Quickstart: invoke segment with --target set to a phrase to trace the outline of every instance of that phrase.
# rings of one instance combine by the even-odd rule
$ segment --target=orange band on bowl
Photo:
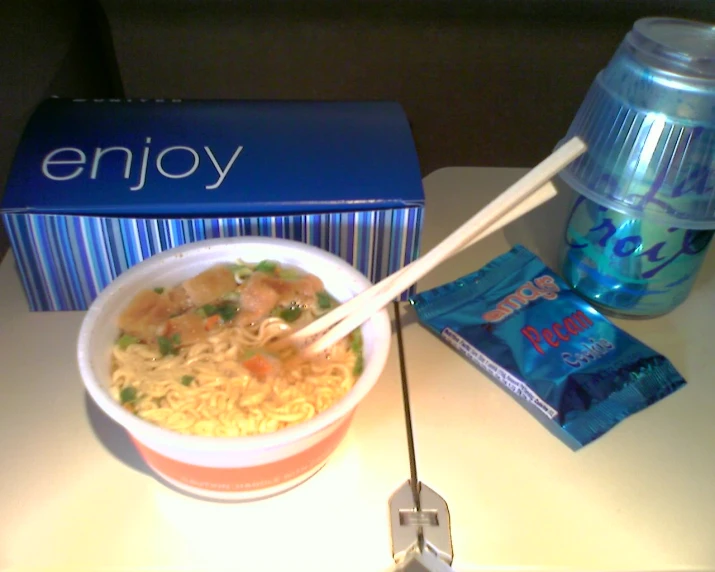
[[[322,440],[301,452],[281,460],[261,465],[235,468],[214,468],[188,464],[167,457],[149,448],[130,435],[132,440],[146,463],[159,472],[175,480],[190,486],[203,489],[227,492],[254,491],[279,485],[292,480],[309,471],[325,461],[341,442],[350,425],[352,414],[350,415]]]

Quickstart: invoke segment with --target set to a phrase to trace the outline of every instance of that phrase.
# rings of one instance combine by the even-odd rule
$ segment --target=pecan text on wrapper
[[[520,333],[526,338],[537,352],[542,355],[550,348],[559,348],[563,342],[574,341],[595,324],[584,311],[580,309],[563,318],[556,320],[547,328],[537,328],[531,325],[526,325],[520,329]],[[525,283],[497,303],[495,308],[482,315],[483,320],[493,323],[502,321],[533,302],[542,298],[548,301],[556,300],[560,289],[551,276],[545,275]],[[579,368],[603,356],[615,347],[607,340],[588,338],[587,342],[581,340],[581,350],[574,353],[562,352],[561,357],[564,362],[573,368]]]

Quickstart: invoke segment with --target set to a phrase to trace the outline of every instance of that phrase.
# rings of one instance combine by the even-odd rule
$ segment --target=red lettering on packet
[[[550,328],[543,328],[540,333],[534,326],[526,326],[520,329],[521,334],[529,340],[538,353],[543,355],[545,352],[542,346],[544,342],[554,348],[559,347],[562,341],[566,341],[593,326],[593,322],[581,309],[563,319],[562,323],[553,323]],[[564,333],[564,327],[568,334]]]
[[[570,338],[569,337],[563,333],[563,329],[561,324],[555,323],[552,327],[552,328],[554,332],[561,340],[566,341]]]
[[[525,326],[520,330],[523,335],[531,342],[533,346],[540,354],[544,353],[539,344],[541,338],[537,329],[532,326]]]
[[[557,337],[553,329],[557,324],[553,324],[551,330],[546,329],[542,330],[542,334],[546,342],[552,347],[558,347],[559,343],[560,343],[557,339]]]

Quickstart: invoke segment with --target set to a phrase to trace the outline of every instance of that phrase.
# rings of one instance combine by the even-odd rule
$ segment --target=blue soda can
[[[572,204],[564,233],[561,257],[561,272],[566,282],[583,297],[602,312],[612,316],[634,318],[650,318],[670,312],[688,297],[715,231],[682,228],[658,223],[624,214],[578,195]]]
[[[574,202],[565,229],[561,271],[569,285],[604,313],[626,317],[652,317],[669,312],[685,300],[691,290],[715,230],[715,40],[715,26],[702,22],[665,18],[645,18],[637,21],[605,68],[596,77],[570,127],[567,137],[579,136],[587,145],[589,150],[559,173],[559,179],[581,196]]]

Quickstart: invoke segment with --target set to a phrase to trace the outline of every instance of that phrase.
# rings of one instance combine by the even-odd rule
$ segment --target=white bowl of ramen
[[[266,319],[248,283],[265,283],[255,266],[265,260],[277,265],[272,274],[290,280],[307,273],[318,278],[322,293],[315,298],[325,303],[325,291],[339,304],[372,285],[368,279],[344,260],[323,250],[291,240],[254,237],[241,237],[192,243],[157,254],[122,273],[94,300],[83,321],[78,340],[78,365],[86,390],[100,409],[125,429],[148,466],[167,482],[184,491],[204,497],[226,500],[245,500],[274,495],[298,485],[320,469],[345,436],[355,410],[381,376],[389,351],[391,328],[386,309],[376,314],[361,326],[362,349],[356,349],[357,338],[345,341],[325,360],[288,369],[265,353],[257,336],[263,323],[263,337],[270,336],[270,328],[280,329],[300,309],[300,317],[288,324],[294,328],[326,309],[310,307],[310,290],[294,290],[300,302],[290,305],[293,314],[284,313],[286,293]],[[187,282],[216,268],[229,268],[236,280],[238,295],[224,294],[220,300],[230,300],[228,313],[213,312],[219,304],[204,304],[207,296],[215,295]],[[172,332],[186,321],[197,322],[191,312],[206,320],[206,332],[186,341]],[[163,300],[180,300],[181,308],[167,316]],[[162,315],[169,325],[147,330]],[[362,355],[362,368],[357,362],[356,352]],[[155,290],[161,301],[146,293]]]

